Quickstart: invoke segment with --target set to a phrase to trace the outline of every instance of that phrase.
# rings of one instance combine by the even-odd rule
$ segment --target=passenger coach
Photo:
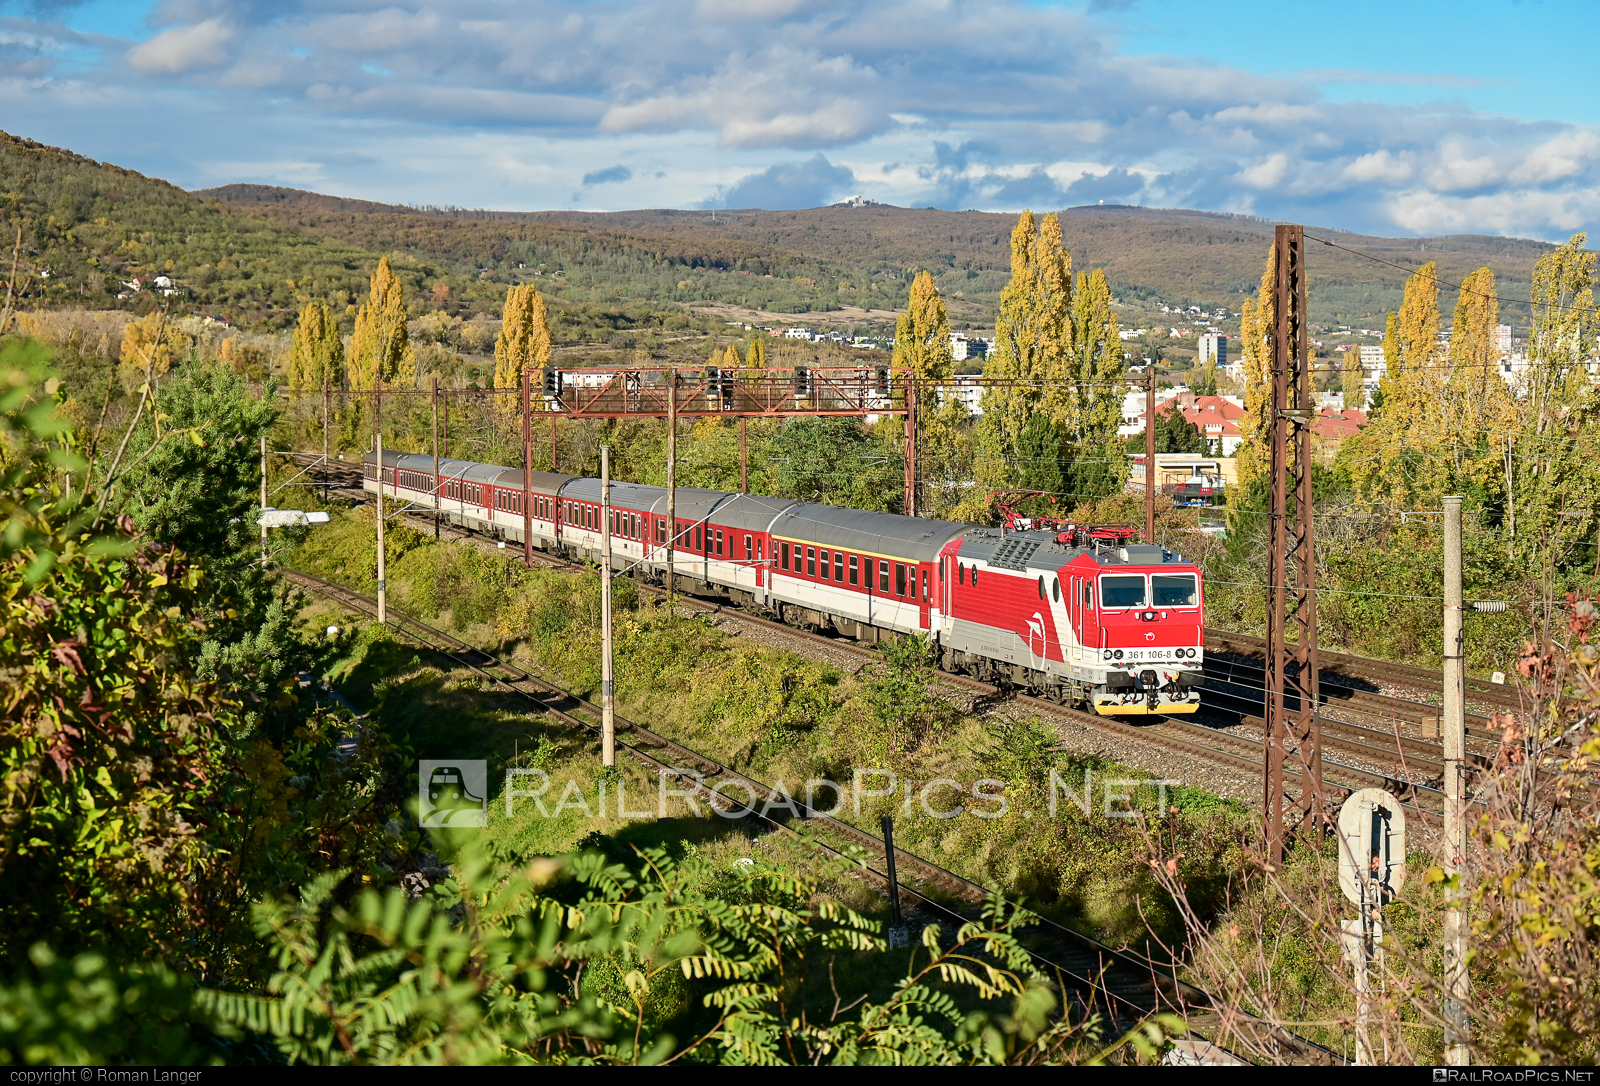
[[[1184,713],[1198,708],[1204,638],[1203,587],[1199,569],[1157,546],[1112,544],[1050,531],[1013,531],[759,496],[680,487],[676,493],[675,525],[668,525],[665,488],[613,481],[611,495],[612,568],[664,583],[668,534],[677,533],[672,567],[686,589],[766,611],[793,625],[834,631],[869,643],[900,632],[926,636],[940,647],[943,667],[1111,714]],[[459,460],[433,457],[384,451],[383,493],[425,508],[438,508],[448,521],[521,545],[525,480],[522,470]],[[603,513],[599,479],[534,471],[526,496],[532,545],[548,553],[599,562]],[[377,491],[379,466],[368,452],[365,490]]]

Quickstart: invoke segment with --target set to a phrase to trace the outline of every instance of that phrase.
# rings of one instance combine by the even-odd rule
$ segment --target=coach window
[[[931,599],[930,590],[930,576],[929,571],[923,570],[921,574],[922,586],[922,595],[924,600],[927,601]]]
[[[844,565],[844,553],[835,551],[833,561],[834,575],[833,579],[837,582],[843,582],[844,578],[843,563]]]
[[[744,545],[745,557],[747,561],[754,559],[753,538],[749,533],[744,536]]]
[[[724,556],[724,531],[718,528],[715,532],[715,553],[719,556]]]
[[[696,523],[693,529],[692,542],[692,549],[698,552],[704,552],[703,529],[703,525]]]
[[[790,544],[785,541],[780,543],[781,549],[781,568],[786,571],[790,569]]]
[[[758,538],[756,541],[756,559],[759,562],[764,560],[764,540]]]
[[[815,548],[806,547],[806,575],[814,577],[816,572],[815,567]]]
[[[903,597],[906,593],[906,569],[903,563],[895,563],[895,594]]]
[[[849,584],[852,586],[858,586],[859,582],[859,560],[857,555],[851,554],[848,559],[849,577]]]

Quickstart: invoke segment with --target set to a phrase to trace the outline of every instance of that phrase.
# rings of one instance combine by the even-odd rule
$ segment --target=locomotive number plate
[[[1142,648],[1125,650],[1123,662],[1129,663],[1150,662],[1181,661],[1186,664],[1199,662],[1202,657],[1198,652],[1193,658],[1188,657],[1186,649],[1184,657],[1180,658],[1177,654],[1177,648]]]

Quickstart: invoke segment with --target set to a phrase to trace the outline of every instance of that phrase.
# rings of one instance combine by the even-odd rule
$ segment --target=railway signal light
[[[543,372],[543,391],[545,396],[549,398],[559,398],[562,384],[560,371],[552,367],[546,367]]]
[[[885,366],[877,366],[875,369],[875,390],[881,394],[886,394],[890,391],[889,376],[889,368]]]
[[[811,382],[810,371],[806,368],[797,366],[794,370],[794,379],[795,395],[797,399],[804,399],[810,396]]]

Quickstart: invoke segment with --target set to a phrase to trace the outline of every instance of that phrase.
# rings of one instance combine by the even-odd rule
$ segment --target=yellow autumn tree
[[[1243,492],[1269,472],[1268,428],[1271,393],[1271,357],[1275,323],[1274,268],[1276,248],[1270,246],[1256,301],[1246,299],[1242,306],[1240,343],[1244,390],[1244,410],[1238,422],[1242,437],[1235,454],[1239,490]]]
[[[504,304],[501,329],[495,342],[495,389],[520,390],[523,373],[530,373],[535,387],[540,386],[542,379],[540,375],[551,359],[552,345],[546,306],[536,287],[531,285],[510,287]],[[520,414],[520,399],[514,395],[503,395],[496,399],[504,414]]]
[[[288,383],[292,391],[322,390],[336,385],[343,367],[343,346],[338,325],[327,306],[313,301],[304,307],[293,334],[288,362]]]
[[[1379,383],[1383,394],[1382,409],[1369,427],[1350,440],[1344,456],[1358,493],[1369,503],[1400,509],[1429,504],[1452,482],[1454,471],[1453,443],[1460,424],[1459,405],[1451,405],[1446,394],[1450,365],[1439,343],[1440,316],[1435,262],[1427,262],[1408,279],[1399,311],[1390,315],[1385,337],[1386,375]]]
[[[1118,320],[1112,307],[1111,291],[1101,268],[1079,275],[1072,299],[1070,350],[1066,353],[1065,410],[1058,423],[1062,433],[1062,453],[1070,462],[1064,481],[1068,492],[1079,502],[1098,500],[1122,489],[1127,473],[1127,459],[1116,433],[1126,389],[1125,364]]]
[[[1498,298],[1493,270],[1482,266],[1463,281],[1452,319],[1447,380],[1443,398],[1445,417],[1450,423],[1450,451],[1457,480],[1469,482],[1479,490],[1496,489],[1507,431],[1515,424],[1515,407],[1508,385],[1500,374],[1494,336],[1499,317]]]
[[[920,511],[933,516],[946,517],[956,505],[960,491],[956,479],[968,477],[966,447],[959,434],[965,412],[954,396],[942,396],[938,388],[953,377],[954,365],[947,308],[929,272],[923,270],[912,280],[907,309],[898,315],[891,367],[898,372],[908,372],[916,380],[916,429]],[[905,431],[903,417],[897,415],[880,423],[880,438],[890,445],[902,445]],[[904,388],[894,389],[895,404],[905,404]]]
[[[1341,383],[1342,405],[1346,410],[1362,410],[1365,402],[1363,371],[1361,366],[1359,349],[1353,348],[1346,352],[1341,365]]]
[[[130,392],[138,390],[144,383],[147,372],[154,378],[168,373],[176,363],[187,360],[194,341],[160,311],[155,311],[142,318],[131,322],[125,328],[120,351],[119,376],[125,388]]]
[[[402,284],[392,270],[386,254],[381,259],[370,281],[368,298],[357,311],[347,367],[350,388],[359,391],[369,391],[385,385],[414,386],[416,378],[415,354],[409,341],[408,322]]]

